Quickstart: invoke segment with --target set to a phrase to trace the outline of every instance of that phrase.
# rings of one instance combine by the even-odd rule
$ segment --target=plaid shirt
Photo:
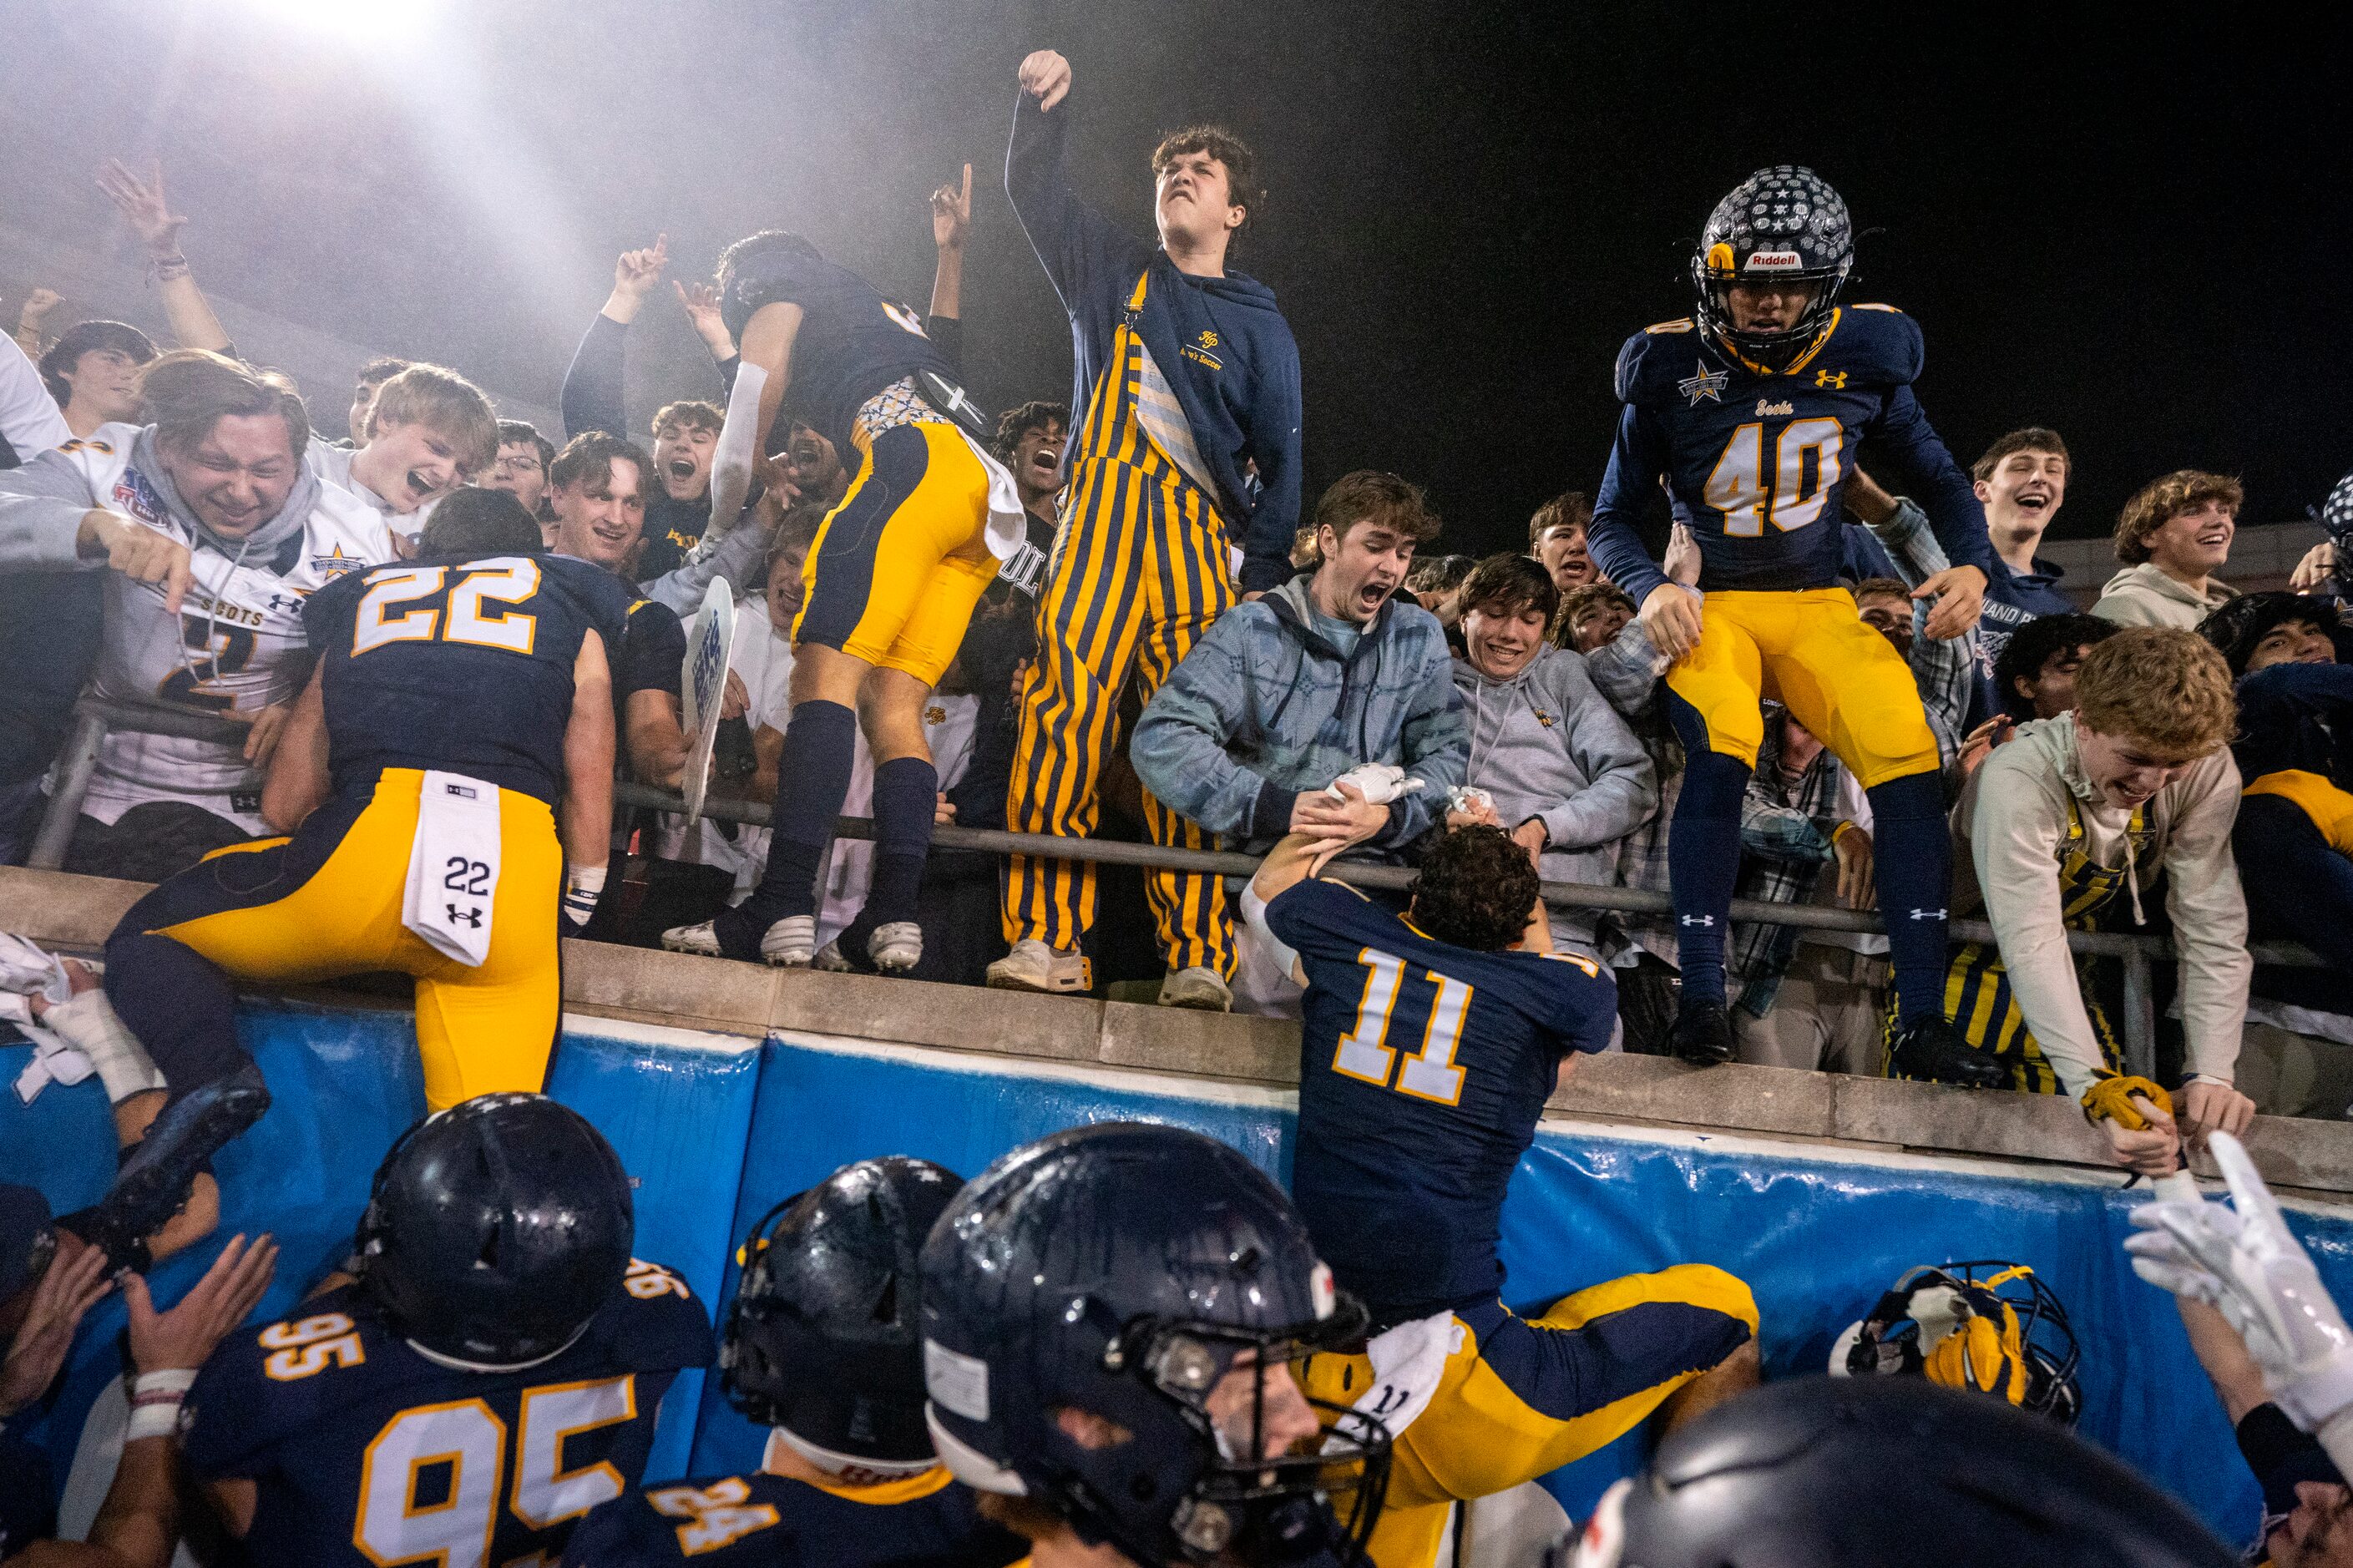
[[[1660,806],[1649,819],[1620,842],[1616,886],[1645,890],[1669,892],[1668,838],[1682,781],[1681,750],[1656,697],[1664,666],[1640,621],[1630,621],[1612,642],[1586,655],[1588,672],[1605,699],[1625,718],[1651,761],[1659,784]],[[1613,963],[1638,946],[1672,966],[1679,962],[1672,916],[1609,915],[1599,926],[1599,949]]]
[[[1849,814],[1841,802],[1846,772],[1826,746],[1793,782],[1779,763],[1783,726],[1769,722],[1744,798],[1741,817],[1742,861],[1736,896],[1757,901],[1793,904],[1810,902],[1822,870],[1834,858],[1831,836]],[[1735,922],[1726,969],[1743,982],[1738,1005],[1759,1019],[1768,1013],[1802,934],[1798,928],[1746,922]]]

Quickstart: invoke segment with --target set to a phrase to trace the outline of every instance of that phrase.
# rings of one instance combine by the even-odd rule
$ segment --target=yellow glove
[[[2113,1120],[2126,1131],[2147,1131],[2151,1124],[2130,1102],[2132,1096],[2142,1096],[2170,1118],[2174,1108],[2167,1091],[2145,1077],[2109,1075],[2099,1079],[2084,1095],[2081,1103],[2088,1121]]]

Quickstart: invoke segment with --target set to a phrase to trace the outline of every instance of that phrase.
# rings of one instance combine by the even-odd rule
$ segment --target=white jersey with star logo
[[[169,703],[247,719],[296,696],[307,642],[301,613],[306,595],[343,572],[393,560],[392,538],[375,510],[333,486],[322,486],[304,530],[272,549],[234,557],[200,539],[169,511],[150,479],[131,464],[136,426],[108,424],[70,451],[97,504],[122,513],[189,546],[194,581],[177,616],[165,614],[162,588],[111,574],[107,584],[104,634],[94,682],[98,695],[123,702]],[[131,807],[151,801],[187,801],[257,833],[269,831],[258,810],[262,774],[245,762],[240,746],[114,730],[104,742],[82,811],[110,826]]]

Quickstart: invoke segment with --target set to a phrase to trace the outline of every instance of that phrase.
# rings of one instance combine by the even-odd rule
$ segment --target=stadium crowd
[[[2257,1112],[2343,1118],[2353,1104],[2353,679],[2327,545],[2285,593],[2237,594],[2221,580],[2243,494],[2225,475],[2155,476],[2115,521],[2117,571],[2085,613],[2037,548],[2065,502],[2073,459],[2056,430],[2022,426],[1960,468],[1912,396],[1919,330],[1841,295],[1852,238],[1838,196],[1805,169],[1761,170],[1717,208],[1694,269],[1694,313],[1630,339],[1608,474],[1534,508],[1524,552],[1440,554],[1441,521],[1410,477],[1361,470],[1303,495],[1298,354],[1271,290],[1227,264],[1260,199],[1250,150],[1215,126],[1177,132],[1153,153],[1157,243],[1119,230],[1068,185],[1070,64],[1049,50],[1024,60],[1005,180],[1015,211],[1071,321],[1074,387],[986,419],[965,395],[961,300],[972,169],[931,196],[935,283],[917,311],[777,230],[731,246],[708,284],[673,276],[666,238],[623,254],[565,376],[560,432],[505,417],[460,369],[380,357],[363,366],[337,440],[289,379],[242,356],[197,286],[159,172],[98,176],[143,242],[174,346],[114,320],[53,327],[58,294],[35,291],[0,368],[0,847],[15,865],[51,840],[68,870],[156,883],[109,942],[104,979],[17,944],[0,953],[26,1033],[68,1041],[106,1087],[123,1163],[103,1201],[53,1222],[37,1193],[0,1186],[1,1422],[46,1397],[84,1313],[118,1281],[129,1303],[129,1413],[111,1491],[79,1553],[0,1508],[7,1563],[153,1563],[208,1529],[256,1563],[770,1561],[784,1523],[807,1562],[1433,1563],[1455,1505],[1512,1489],[1643,1426],[1671,1461],[1771,1471],[1801,1505],[1888,1469],[1980,1551],[2059,1562],[2105,1530],[2220,1561],[2179,1507],[2053,1429],[2081,1409],[2066,1316],[2024,1267],[1909,1275],[1841,1343],[1847,1370],[1924,1372],[1909,1392],[1753,1392],[1761,1319],[1746,1283],[1699,1263],[1590,1286],[1524,1320],[1497,1300],[1502,1195],[1551,1089],[1606,1049],[2069,1096],[2134,1173],[2166,1179],[2211,1146],[2236,1207],[2169,1194],[2137,1215],[2136,1268],[2170,1290],[2265,1491],[2273,1560],[2320,1563],[2353,1552],[2353,1340],[2236,1141]],[[586,1120],[543,1097],[559,932],[722,957],[1077,994],[1138,982],[1163,1006],[1296,1016],[1306,1038],[1291,1194],[1212,1139],[1117,1122],[1053,1135],[974,1176],[898,1157],[857,1161],[759,1223],[718,1330],[673,1269],[637,1258],[628,1175]],[[270,1101],[234,1026],[232,985],[394,968],[415,977],[427,1117],[386,1152],[346,1266],[259,1337],[236,1332],[270,1282],[273,1244],[235,1238],[179,1302],[158,1313],[140,1270],[212,1231],[222,1209],[208,1159]],[[731,1402],[770,1435],[760,1471],[639,1490],[658,1406],[679,1373],[716,1364]],[[1613,1490],[1576,1549],[1580,1563],[1734,1561],[1668,1485]],[[1250,854],[1250,878],[932,847],[939,824]],[[2068,944],[2082,931],[2169,938],[2157,1075],[2126,1062],[2117,975]],[[710,348],[712,378],[633,419],[624,392],[632,323],[667,299]],[[613,800],[615,782],[769,807],[770,826]],[[1729,918],[1735,900],[1887,916],[1796,925]],[[1986,1501],[2029,1479],[2055,1510],[2024,1528]],[[1411,868],[1409,894],[1352,890],[1348,864]],[[86,694],[114,717],[93,757],[68,746]],[[1541,881],[1651,896],[1548,908]],[[2254,963],[2264,938],[2302,942],[2324,967]],[[1837,1434],[1838,1452],[1772,1440],[1775,1422]],[[1894,1562],[1803,1543],[1781,1561]],[[1947,916],[1982,919],[1993,940],[1947,941]],[[1663,485],[1665,549],[1641,543]]]

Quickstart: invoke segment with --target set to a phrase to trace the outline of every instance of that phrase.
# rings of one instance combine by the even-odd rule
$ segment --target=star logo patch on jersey
[[[1728,371],[1709,371],[1704,361],[1696,362],[1694,375],[1677,382],[1677,390],[1687,397],[1689,406],[1695,406],[1703,398],[1721,404],[1721,395],[1728,381]]]

